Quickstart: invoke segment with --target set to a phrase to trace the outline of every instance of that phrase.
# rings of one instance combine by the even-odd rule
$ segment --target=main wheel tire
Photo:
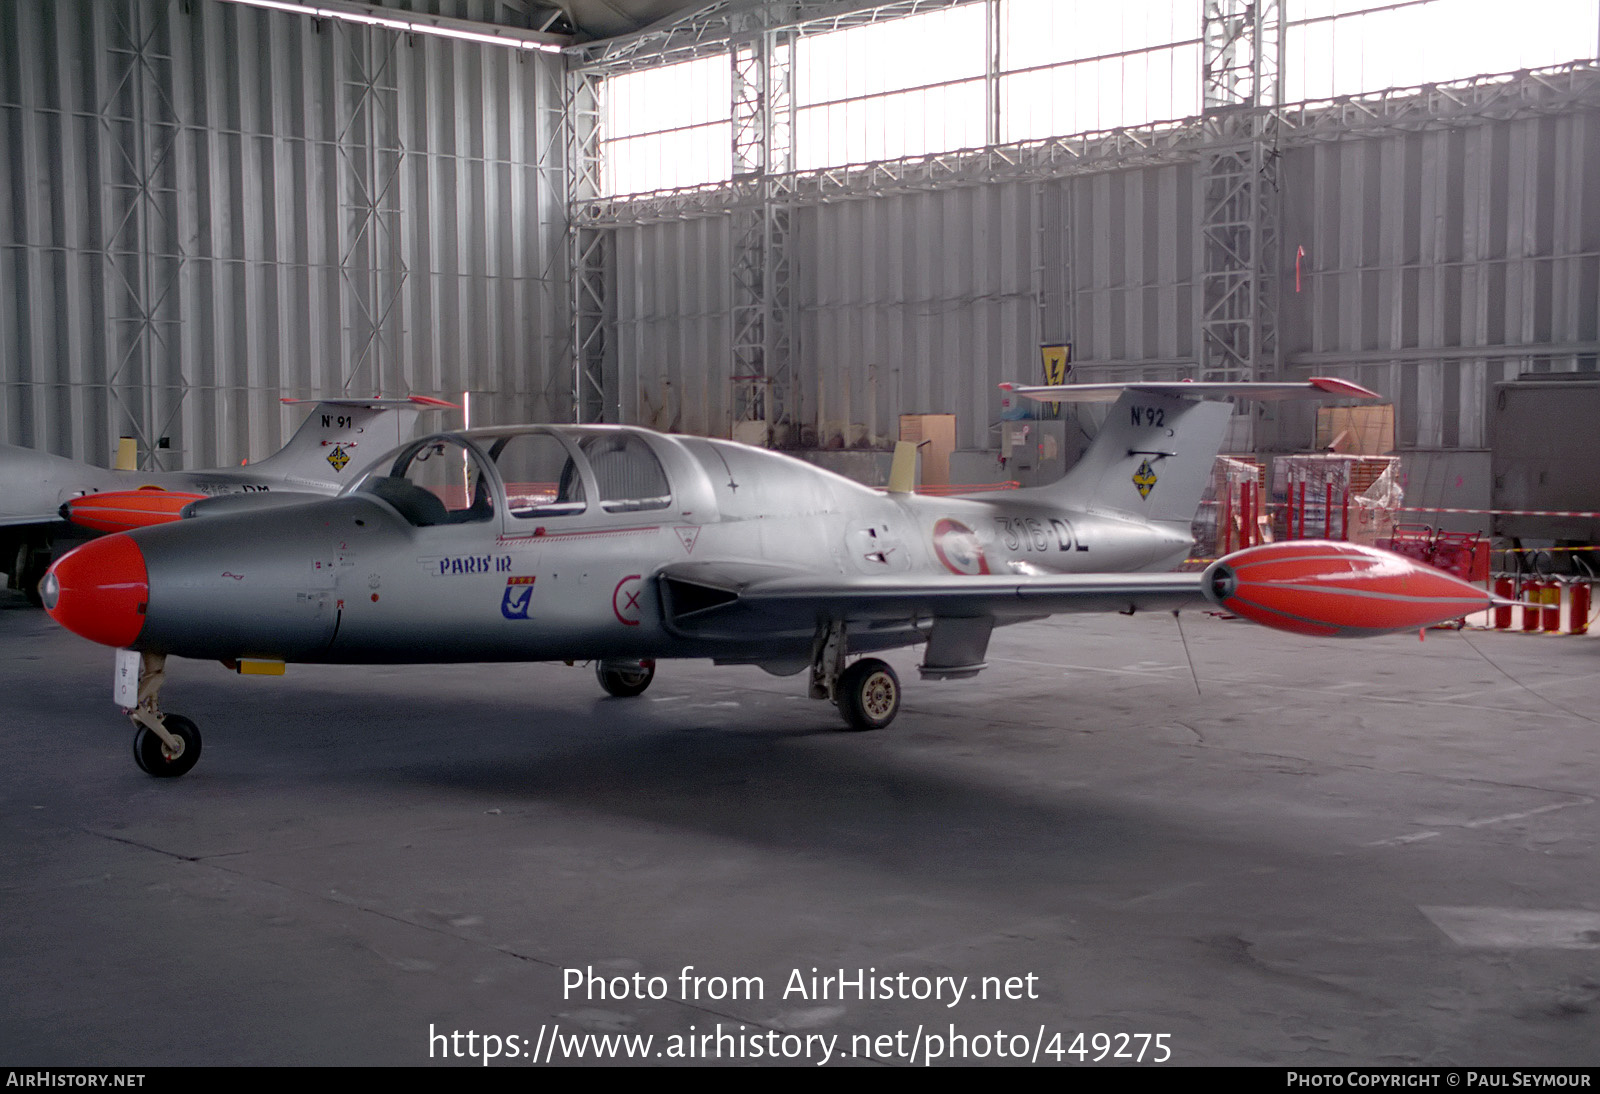
[[[165,743],[159,736],[142,726],[137,731],[133,744],[135,759],[140,768],[155,777],[175,777],[183,775],[193,768],[199,758],[201,750],[201,737],[196,724],[181,715],[165,714],[163,723],[168,732],[180,739],[184,746],[182,752],[175,757],[171,755]]]
[[[25,545],[18,554],[16,575],[19,587],[31,605],[37,608],[43,608],[42,595],[39,586],[47,571],[52,560],[52,555],[48,547],[42,548],[32,545]]]
[[[891,666],[879,659],[866,658],[852,664],[841,673],[835,688],[836,699],[841,713],[850,729],[860,731],[881,729],[889,725],[897,715],[900,704],[901,692],[898,678]]]
[[[654,660],[644,660],[635,665],[624,663],[620,666],[613,662],[601,661],[596,663],[596,676],[603,689],[612,696],[624,698],[639,696],[651,685],[655,671]]]

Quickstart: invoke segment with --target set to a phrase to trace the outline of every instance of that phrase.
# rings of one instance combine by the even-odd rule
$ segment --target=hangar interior
[[[873,482],[902,415],[955,414],[954,482],[1002,479],[999,382],[1039,378],[1039,345],[1070,342],[1075,379],[1348,377],[1388,397],[1412,502],[1442,508],[1489,507],[1488,412],[1495,384],[1529,373],[1594,371],[1599,353],[1600,217],[1596,203],[1599,18],[1593,0],[1553,0],[1522,20],[1483,0],[1059,3],[1032,0],[554,3],[472,0],[310,5],[220,0],[90,0],[0,6],[0,260],[9,290],[0,301],[0,440],[108,466],[120,436],[134,437],[145,468],[224,466],[273,453],[296,424],[279,397],[421,393],[465,402],[469,422],[615,421],[795,448]],[[1308,419],[1257,412],[1236,422],[1233,452],[1302,451],[1312,441]]]
[[[951,415],[949,478],[959,485],[1005,478],[1006,382],[1038,382],[1044,347],[1070,347],[1074,380],[1348,378],[1386,398],[1411,505],[1482,510],[1491,506],[1497,386],[1524,376],[1595,378],[1600,340],[1600,0],[964,0],[0,0],[0,442],[108,466],[129,436],[144,470],[229,467],[276,453],[305,415],[282,399],[419,395],[456,402],[467,424],[622,422],[772,446],[878,484],[905,416]],[[11,746],[0,807],[0,1066],[469,1063],[680,1061],[752,1062],[1014,1062],[1018,1036],[1046,1063],[1594,1067],[1600,984],[1594,641],[1415,629],[1347,644],[1263,629],[1214,612],[1098,611],[998,627],[981,679],[906,689],[906,718],[891,732],[849,733],[794,680],[677,654],[648,695],[597,692],[607,662],[299,663],[286,676],[181,653],[167,696],[207,725],[206,765],[162,779],[123,715],[145,697],[108,695],[115,642],[82,641],[9,590],[0,593],[0,679]],[[544,567],[627,565],[590,586],[605,626],[632,627],[636,512],[666,501],[642,486],[601,519],[627,535],[584,540]],[[1231,414],[1230,451],[1262,458],[1319,446],[1310,410],[1276,404]],[[432,593],[499,628],[527,626],[534,576],[484,559],[487,594]],[[392,605],[472,557],[419,554],[404,533],[401,577],[354,569],[359,605]],[[246,567],[219,553],[166,586],[247,626],[266,620],[216,592]],[[1524,419],[1529,443],[1564,437],[1592,459],[1595,412],[1574,399]],[[294,543],[295,603],[328,606],[323,555],[346,562],[318,527]],[[843,991],[876,975],[1007,988],[962,1000]],[[449,647],[441,612],[386,632],[432,656]],[[123,614],[150,620],[149,573],[121,584]],[[516,480],[562,480],[534,451]],[[687,558],[699,540],[661,525],[660,538]],[[810,657],[846,654],[842,624]],[[765,518],[753,489],[726,512]],[[279,546],[238,534],[218,552]],[[909,680],[915,652],[887,650]]]

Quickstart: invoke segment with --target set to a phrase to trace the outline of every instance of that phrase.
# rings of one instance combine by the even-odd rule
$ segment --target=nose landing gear
[[[201,739],[198,729],[192,721],[180,715],[167,714],[162,718],[167,735],[177,738],[180,748],[175,751],[166,740],[141,725],[134,736],[133,749],[135,761],[142,770],[155,777],[174,777],[186,773],[197,763],[201,749]]]
[[[161,713],[158,706],[159,691],[164,681],[165,654],[142,653],[138,681],[138,704],[128,712],[136,728],[133,744],[134,759],[141,770],[155,777],[178,777],[195,767],[201,752],[201,736],[195,723],[181,715]]]

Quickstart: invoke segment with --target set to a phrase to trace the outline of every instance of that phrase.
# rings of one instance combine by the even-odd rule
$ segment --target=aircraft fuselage
[[[809,656],[812,632],[724,640],[672,628],[655,573],[671,562],[750,563],[772,570],[835,578],[928,574],[1015,575],[1170,569],[1191,545],[1188,535],[1163,527],[1053,507],[1032,490],[1009,491],[986,499],[926,497],[873,490],[794,459],[725,442],[628,431],[647,442],[670,482],[670,505],[652,509],[588,504],[582,512],[520,514],[486,450],[478,461],[492,499],[483,518],[419,526],[379,496],[357,489],[331,500],[268,511],[201,517],[132,533],[148,570],[149,602],[133,648],[196,658],[340,662],[506,661],[705,657],[798,670]],[[923,640],[927,623],[912,618],[851,636],[852,650],[882,649]],[[607,489],[591,481],[590,499]]]

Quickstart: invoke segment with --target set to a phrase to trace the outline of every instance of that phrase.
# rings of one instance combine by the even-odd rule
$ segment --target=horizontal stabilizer
[[[1314,378],[1303,382],[1194,382],[1190,381],[1039,385],[999,384],[1002,390],[1044,402],[1111,402],[1127,391],[1192,398],[1214,398],[1239,397],[1264,400],[1353,398],[1376,399],[1381,395],[1357,384],[1336,378]]]
[[[379,409],[419,408],[424,409],[460,409],[459,404],[427,396],[413,395],[405,398],[343,398],[309,399],[281,398],[280,402],[287,405],[318,404],[341,407]]]

